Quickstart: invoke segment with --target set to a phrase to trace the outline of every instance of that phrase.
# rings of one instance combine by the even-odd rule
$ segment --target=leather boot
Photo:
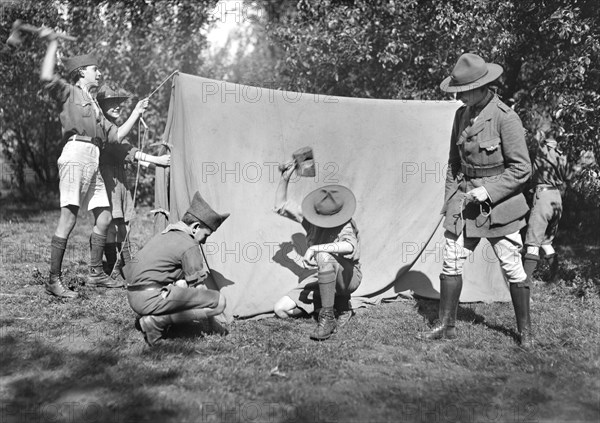
[[[440,324],[430,331],[416,335],[418,339],[425,340],[455,339],[457,336],[455,325],[457,311],[463,282],[462,275],[446,275],[442,274],[440,277],[440,293],[439,316]]]
[[[110,278],[114,280],[123,286],[127,285],[126,284],[126,281],[123,276],[121,271],[122,267],[122,260],[118,260],[112,267],[111,269]]]
[[[317,326],[314,332],[310,335],[310,339],[317,340],[325,340],[329,338],[337,329],[337,325],[336,321],[333,307],[324,307],[319,311],[318,322]]]
[[[102,268],[98,268],[90,267],[89,273],[86,277],[86,285],[90,287],[118,288],[124,287],[124,282],[118,281],[113,279],[108,275],[104,272]]]
[[[170,326],[174,324],[181,324],[208,318],[207,317],[206,312],[200,309],[191,309],[170,314],[160,315],[150,315],[142,316],[136,319],[135,326],[137,330],[141,331],[147,344],[152,347],[161,343],[165,333]]]
[[[171,324],[171,320],[169,315],[145,315],[147,316],[142,316],[136,319],[135,326],[143,334],[145,342],[151,347],[155,346],[161,343],[163,338],[164,333]]]
[[[45,286],[45,289],[48,294],[67,299],[73,299],[78,297],[80,295],[78,293],[67,288],[62,278],[62,274],[57,275],[50,273],[48,280],[44,282]]]
[[[519,342],[522,347],[526,349],[530,349],[534,347],[534,342],[531,331],[530,308],[530,288],[527,280],[525,283],[510,283],[510,292],[516,318]]]

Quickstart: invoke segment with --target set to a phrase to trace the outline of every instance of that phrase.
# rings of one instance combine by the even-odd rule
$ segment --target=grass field
[[[65,267],[66,279],[84,295],[71,303],[45,295],[42,284],[48,272],[49,243],[59,214],[57,209],[45,210],[3,202],[0,220],[1,260],[0,287],[0,422],[493,422],[559,422],[600,420],[599,254],[600,246],[584,234],[557,246],[564,258],[560,270],[561,282],[551,285],[540,282],[533,288],[533,324],[540,346],[530,353],[515,346],[515,320],[511,304],[461,304],[459,311],[459,339],[452,342],[424,343],[414,339],[415,332],[426,330],[437,314],[437,301],[407,300],[359,310],[356,317],[328,341],[315,344],[306,335],[314,326],[313,319],[281,320],[271,318],[233,322],[228,336],[206,334],[205,325],[190,325],[173,331],[163,346],[150,350],[133,326],[134,317],[123,290],[90,289],[80,285],[77,274],[86,271],[90,218],[81,218],[69,243]],[[140,245],[151,236],[152,222],[142,209],[133,229],[133,242]],[[546,278],[547,269],[542,268],[537,277]]]

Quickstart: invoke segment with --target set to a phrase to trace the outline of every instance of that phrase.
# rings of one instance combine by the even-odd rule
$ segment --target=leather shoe
[[[317,340],[325,340],[329,338],[333,334],[337,331],[337,325],[334,312],[332,307],[324,307],[319,311],[318,322],[317,327],[314,332],[310,335],[310,339]]]
[[[86,278],[86,285],[92,287],[116,288],[120,288],[125,286],[124,281],[114,280],[101,269],[97,270],[91,267],[89,273]]]
[[[61,274],[55,275],[51,273],[48,280],[44,282],[45,286],[46,293],[56,296],[60,298],[71,299],[77,298],[79,295],[78,293],[67,288],[65,284]]]

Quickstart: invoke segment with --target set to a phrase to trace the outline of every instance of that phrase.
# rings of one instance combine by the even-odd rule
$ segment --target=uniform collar
[[[193,237],[192,229],[186,224],[183,221],[179,221],[173,224],[170,224],[160,233],[165,234],[171,231],[180,231],[185,233]]]

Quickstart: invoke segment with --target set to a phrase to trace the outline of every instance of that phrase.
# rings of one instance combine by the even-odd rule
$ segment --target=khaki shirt
[[[93,97],[79,86],[70,84],[56,75],[45,87],[51,97],[61,106],[60,119],[62,127],[62,141],[66,142],[71,136],[76,135],[88,136],[94,138],[98,138],[102,144],[107,143],[118,143],[118,127],[107,120]]]

